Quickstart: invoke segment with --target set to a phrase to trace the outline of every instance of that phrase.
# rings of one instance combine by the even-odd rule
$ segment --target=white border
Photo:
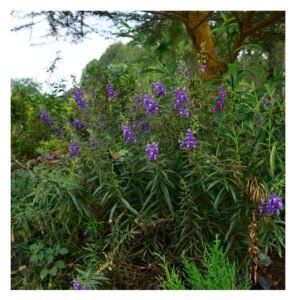
[[[298,143],[299,137],[298,128],[300,128],[299,115],[300,110],[299,75],[300,64],[299,33],[299,10],[296,5],[297,1],[261,1],[257,0],[247,1],[203,0],[191,1],[187,0],[183,1],[172,0],[130,1],[114,0],[106,1],[55,1],[44,1],[10,1],[6,4],[0,4],[1,53],[0,57],[1,61],[1,103],[0,112],[1,134],[1,189],[2,195],[0,225],[1,234],[0,253],[1,264],[0,279],[1,298],[6,300],[13,299],[65,299],[114,299],[118,298],[136,300],[157,298],[162,299],[219,299],[259,299],[294,299],[295,295],[299,294],[298,288],[299,284],[299,249],[297,243],[299,234],[297,221],[299,217],[299,191],[295,188],[299,185],[296,171],[299,170],[299,152]],[[175,10],[286,10],[287,29],[286,34],[286,51],[287,76],[286,82],[287,100],[286,121],[287,125],[286,138],[287,143],[286,154],[287,188],[286,192],[287,206],[287,220],[286,291],[182,291],[178,292],[164,291],[88,291],[81,292],[75,291],[10,291],[10,99],[10,79],[5,75],[9,67],[9,60],[14,58],[9,56],[9,45],[8,34],[10,26],[10,13],[11,9],[26,10],[61,10],[65,9],[82,10],[160,10],[168,9]],[[19,53],[22,55],[22,48]]]

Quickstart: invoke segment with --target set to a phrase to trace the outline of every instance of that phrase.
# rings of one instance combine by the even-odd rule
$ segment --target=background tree
[[[186,30],[186,33],[192,43],[194,51],[195,62],[198,64],[206,63],[207,67],[206,74],[204,79],[211,79],[224,73],[227,69],[227,64],[232,63],[236,60],[242,47],[246,44],[254,41],[264,46],[270,45],[273,40],[283,39],[284,33],[284,28],[285,12],[281,11],[258,11],[236,12],[180,11],[122,12],[94,11],[79,11],[75,12],[65,11],[44,11],[40,12],[32,12],[22,16],[22,24],[12,29],[13,31],[29,28],[47,19],[49,27],[47,37],[52,36],[56,38],[68,38],[73,42],[78,42],[92,32],[108,35],[127,36],[133,37],[134,32],[142,32],[153,40],[155,36],[154,33],[159,37],[166,22],[170,20],[183,24]],[[226,46],[226,53],[220,53],[217,48],[214,38],[214,30],[221,28],[223,35],[224,43]],[[99,22],[99,18],[104,18],[111,21],[117,27],[116,31],[104,29]],[[206,59],[202,62],[199,53],[202,49],[205,55]],[[17,12],[12,13],[18,16]]]

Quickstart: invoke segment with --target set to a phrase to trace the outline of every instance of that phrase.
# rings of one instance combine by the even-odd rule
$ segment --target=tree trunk
[[[195,11],[187,12],[187,21],[185,22],[186,30],[192,41],[197,65],[205,64],[206,68],[203,79],[206,81],[207,80],[218,78],[224,71],[224,65],[220,64],[218,61],[215,49],[212,38],[209,22],[209,12]],[[200,61],[200,54],[201,48],[204,49],[206,61]]]

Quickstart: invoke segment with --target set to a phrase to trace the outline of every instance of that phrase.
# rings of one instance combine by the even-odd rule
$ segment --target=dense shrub
[[[238,270],[247,268],[250,260],[246,253],[250,242],[248,230],[253,210],[257,210],[259,243],[264,254],[275,252],[281,254],[284,248],[284,219],[280,207],[279,215],[266,212],[259,213],[262,199],[274,194],[284,197],[285,151],[284,120],[285,105],[277,82],[275,87],[270,83],[256,87],[248,73],[231,64],[228,72],[217,82],[201,82],[204,69],[179,72],[171,66],[159,62],[151,70],[147,67],[147,73],[138,73],[125,64],[110,65],[102,75],[103,81],[91,86],[74,86],[74,96],[63,103],[57,111],[43,102],[34,108],[26,132],[35,142],[29,152],[39,153],[39,161],[25,163],[15,160],[16,169],[12,175],[12,263],[14,271],[13,288],[43,288],[70,289],[73,285],[77,290],[86,285],[88,289],[111,288],[158,288],[159,282],[152,282],[161,272],[159,255],[173,258],[178,263],[183,252],[190,258],[202,257],[207,245],[212,243],[217,232],[227,257],[235,262],[231,279]],[[13,140],[13,154],[27,153]],[[185,267],[195,269],[186,259]],[[218,288],[203,283],[202,288]],[[38,129],[34,129],[33,122],[38,122]],[[20,126],[17,120],[12,128]],[[222,267],[227,268],[227,259]]]

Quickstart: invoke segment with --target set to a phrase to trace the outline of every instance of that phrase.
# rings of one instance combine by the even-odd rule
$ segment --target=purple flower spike
[[[53,126],[53,122],[52,120],[45,111],[41,111],[40,116],[40,118],[42,122],[47,124],[51,126],[52,124]]]
[[[85,126],[85,122],[80,120],[81,119],[75,118],[73,122],[73,124],[76,128],[81,129],[83,129]]]
[[[271,194],[269,197],[269,201],[267,203],[264,198],[263,200],[262,198],[262,205],[258,206],[258,210],[260,214],[266,213],[267,214],[271,215],[275,214],[279,215],[281,210],[283,209],[283,199],[275,194]]]
[[[129,125],[123,124],[121,127],[121,128],[123,132],[123,136],[127,144],[131,144],[129,143],[132,142],[135,144],[137,143],[137,139],[136,135],[134,135],[133,129]]]
[[[271,103],[269,99],[265,98],[266,99],[263,99],[264,110],[265,109],[269,106],[270,106]]]
[[[202,65],[199,67],[199,71],[203,73],[204,73],[206,69],[206,65]]]
[[[144,97],[144,103],[146,106],[146,111],[148,115],[153,115],[157,113],[158,113],[158,105],[154,100],[154,98],[152,98],[147,94],[145,94]]]
[[[73,290],[88,290],[88,289],[87,285],[84,285],[80,286],[80,285],[76,279],[73,279],[71,282],[73,286]]]
[[[83,99],[84,95],[84,93],[82,89],[80,88],[76,88],[74,94],[75,101],[77,104],[79,110],[86,110],[86,103],[87,101]]]
[[[61,130],[61,128],[57,127],[55,131],[55,134],[57,138],[60,138],[62,133]]]
[[[148,160],[155,160],[157,159],[158,151],[158,145],[157,143],[152,146],[149,144],[148,143],[146,149],[146,153],[148,156]]]
[[[89,139],[89,143],[92,149],[94,150],[98,149],[99,143],[98,141],[94,140],[91,138]]]
[[[173,108],[178,111],[180,115],[187,117],[189,117],[189,113],[190,111],[188,105],[190,103],[189,98],[187,93],[186,88],[180,89],[175,88],[173,91],[175,97],[175,101],[173,105]]]
[[[71,144],[69,148],[69,151],[71,158],[79,157],[80,155],[80,144],[78,142],[75,142],[71,143]]]
[[[113,84],[107,84],[106,87],[107,93],[110,101],[112,101],[116,98],[118,94],[114,89]]]
[[[167,90],[164,85],[160,82],[156,82],[152,84],[152,88],[153,92],[154,93],[156,97],[166,96],[167,94]]]
[[[191,130],[189,128],[186,132],[186,136],[185,140],[180,141],[180,148],[183,149],[189,149],[196,148],[197,142],[196,144],[196,139]]]
[[[190,74],[188,66],[185,64],[184,66],[184,70],[183,74],[185,78],[189,78],[190,76]]]
[[[211,109],[213,113],[218,112],[216,111],[221,111],[223,110],[223,106],[225,99],[226,94],[227,92],[225,87],[220,87],[222,86],[218,87],[218,90],[219,96],[216,100],[216,105],[214,105]]]

